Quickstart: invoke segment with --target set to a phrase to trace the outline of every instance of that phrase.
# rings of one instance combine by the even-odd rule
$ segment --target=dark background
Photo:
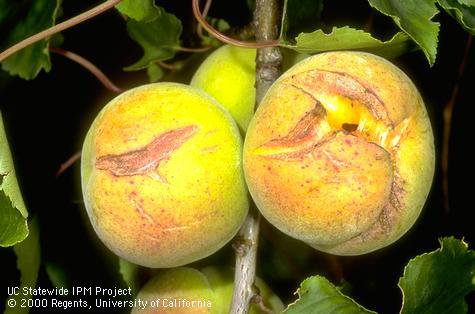
[[[411,77],[423,96],[433,125],[437,152],[437,168],[432,190],[424,210],[415,226],[396,244],[373,253],[356,257],[335,257],[312,250],[305,245],[284,236],[268,224],[264,222],[258,265],[258,273],[286,303],[294,299],[293,293],[305,277],[321,273],[338,285],[344,283],[346,291],[359,302],[368,308],[383,313],[398,313],[401,303],[401,295],[397,283],[406,263],[414,256],[439,247],[438,237],[452,235],[474,245],[472,192],[473,178],[469,173],[472,169],[472,156],[468,146],[473,144],[473,117],[468,111],[473,104],[473,93],[475,74],[475,47],[469,54],[454,113],[450,143],[450,208],[448,212],[443,208],[442,178],[440,168],[443,123],[442,112],[452,93],[468,36],[451,17],[442,12],[434,19],[441,23],[437,61],[431,68],[420,50],[392,60]],[[59,177],[54,176],[60,164],[80,149],[85,134],[96,113],[115,95],[108,91],[85,70],[76,64],[60,56],[52,54],[53,70],[49,73],[41,73],[34,81],[26,81],[0,74],[1,108],[23,195],[31,214],[39,218],[41,229],[42,265],[38,286],[52,287],[43,266],[55,267],[65,275],[65,282],[71,285],[114,287],[120,283],[117,273],[117,261],[101,244],[91,230],[82,205],[78,162]],[[125,89],[147,83],[146,73],[123,72],[121,68],[134,62],[141,54],[141,50],[127,35],[124,22],[118,14],[111,11],[63,33],[65,40],[62,47],[84,56],[100,67],[116,84]],[[385,40],[395,29],[391,20],[371,11],[366,1],[326,1],[323,16],[324,28],[335,25],[361,27],[372,21],[371,30]],[[252,18],[244,1],[215,0],[211,12],[212,16],[224,18],[232,25],[245,25]],[[194,25],[189,1],[159,1],[171,12],[176,14],[184,23],[184,46],[195,44],[195,38],[188,35]],[[9,249],[0,249],[0,261],[13,271],[1,275],[0,281],[10,286],[18,283],[14,253]],[[229,245],[217,254],[194,265],[200,267],[211,264],[234,266],[233,251]],[[64,18],[70,17],[95,4],[95,1],[64,1]],[[194,68],[191,64],[185,74],[173,76],[186,84]],[[474,293],[469,296],[470,310],[475,311]]]

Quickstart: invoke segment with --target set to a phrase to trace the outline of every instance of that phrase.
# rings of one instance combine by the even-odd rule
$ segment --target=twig
[[[281,70],[282,58],[282,54],[279,48],[275,46],[268,47],[260,47],[257,52],[256,63],[256,108],[274,81],[279,77]],[[278,26],[280,23],[280,14],[277,0],[258,0],[256,3],[256,8],[254,14],[255,32],[258,43],[263,42],[270,42],[279,36]]]
[[[472,42],[472,35],[469,34],[466,43],[462,60],[459,66],[458,73],[452,92],[451,96],[449,100],[446,104],[443,111],[443,119],[444,123],[443,134],[442,161],[441,160],[442,165],[441,165],[443,177],[443,183],[444,206],[446,213],[449,213],[450,204],[449,203],[449,180],[448,176],[449,168],[449,157],[450,139],[452,120],[453,112],[455,105],[455,103],[459,93],[461,79],[465,71],[466,65],[468,58]]]
[[[202,17],[205,18],[206,18],[207,15],[211,6],[212,2],[212,0],[206,0],[206,2],[202,13]],[[202,39],[204,38],[203,31],[203,27],[201,23],[199,21],[197,27],[197,32],[198,36]]]
[[[56,177],[60,176],[63,172],[72,166],[75,162],[79,160],[81,156],[81,152],[77,152],[69,158],[65,162],[61,164],[56,174]]]
[[[252,205],[250,211],[235,240],[233,247],[236,254],[236,265],[234,281],[234,289],[231,307],[229,313],[238,314],[247,314],[251,304],[258,293],[254,285],[256,270],[257,251],[258,245],[259,230],[261,217],[257,209]]]
[[[243,41],[231,38],[225,35],[217,30],[206,21],[201,12],[199,6],[199,0],[192,0],[192,6],[193,12],[197,21],[201,24],[203,28],[216,38],[221,41],[228,44],[245,48],[256,48],[271,47],[275,47],[279,45],[279,40],[269,40],[257,42],[253,42]]]
[[[239,232],[235,243],[236,258],[235,279],[233,296],[230,313],[235,314],[248,314],[251,302],[256,300],[258,293],[254,285],[256,270],[256,263],[260,221],[261,217],[256,207],[251,205],[251,210]],[[271,83],[277,79],[280,73],[280,67],[282,60],[282,56],[278,47],[274,46],[260,46],[257,52],[256,63],[256,107],[258,106]],[[256,8],[254,14],[254,22],[256,38],[259,45],[262,41],[269,43],[275,41],[274,39],[278,37],[278,29],[280,14],[277,0],[256,0]],[[194,1],[195,6],[198,1]]]
[[[117,93],[121,93],[123,90],[116,86],[100,69],[91,62],[83,57],[75,53],[59,48],[50,48],[50,51],[63,56],[77,63],[86,69],[98,79],[105,87],[113,92]]]
[[[89,10],[70,19],[49,28],[34,35],[23,40],[2,52],[0,55],[0,62],[2,62],[7,58],[13,54],[26,47],[43,39],[47,38],[55,34],[72,27],[78,24],[94,17],[112,8],[116,5],[122,1],[120,0],[109,0]]]

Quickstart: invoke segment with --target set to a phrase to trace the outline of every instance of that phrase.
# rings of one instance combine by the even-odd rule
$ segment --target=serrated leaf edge
[[[436,11],[428,20],[436,25],[437,25],[437,32],[436,37],[434,58],[433,61],[430,55],[422,45],[407,31],[401,26],[401,24],[399,16],[393,16],[385,13],[381,11],[369,1],[368,2],[371,7],[382,14],[389,17],[394,20],[394,21],[400,29],[410,37],[418,46],[422,48],[422,50],[428,61],[430,66],[433,66],[436,60],[437,56],[437,49],[439,42],[440,23],[438,22],[432,21],[432,20],[436,15],[440,13],[440,12],[435,4],[436,0],[433,0],[433,3],[436,9]]]
[[[405,301],[405,297],[404,291],[401,285],[401,280],[405,277],[408,266],[413,262],[421,258],[438,253],[443,252],[444,247],[443,242],[445,239],[452,240],[456,240],[463,244],[466,251],[468,250],[468,243],[465,242],[463,238],[459,240],[452,236],[448,237],[442,237],[438,239],[438,241],[440,245],[440,247],[435,250],[430,252],[426,252],[416,256],[416,257],[410,259],[406,264],[404,268],[402,276],[399,279],[397,284],[401,292],[402,296],[402,301],[401,308],[399,312],[401,314],[404,307]]]
[[[334,35],[335,31],[340,30],[351,30],[363,35],[367,35],[374,40],[378,42],[382,45],[389,44],[399,36],[403,35],[407,36],[407,40],[414,40],[406,32],[402,31],[396,33],[389,39],[385,41],[375,37],[372,34],[361,29],[358,29],[347,26],[339,27],[334,26],[329,33],[325,33],[322,29],[318,29],[312,32],[308,33],[301,32],[294,40],[297,42],[297,40],[301,35],[305,35],[312,34],[317,32],[321,32],[323,36],[329,38]],[[293,44],[288,41],[284,39],[280,38],[280,46],[300,52],[303,52],[297,48],[297,44]],[[330,51],[330,49],[326,50],[320,49],[317,53],[325,51]],[[356,48],[353,50],[365,50],[365,48]],[[348,50],[346,49],[331,49],[334,50]],[[421,48],[417,43],[417,47]],[[309,51],[304,53],[310,53]]]
[[[284,313],[286,313],[290,306],[294,305],[300,300],[302,296],[300,292],[305,284],[309,281],[315,278],[320,278],[327,283],[334,287],[338,294],[351,302],[359,308],[368,312],[369,313],[373,313],[377,314],[378,313],[367,309],[363,306],[358,303],[350,297],[344,294],[336,287],[326,278],[322,276],[318,275],[314,276],[312,276],[307,278],[303,281],[301,283],[299,287],[293,294],[294,295],[298,295],[298,298],[293,302],[289,304],[283,312]]]

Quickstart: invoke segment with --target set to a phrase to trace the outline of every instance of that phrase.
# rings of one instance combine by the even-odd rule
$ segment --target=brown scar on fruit
[[[155,222],[153,218],[146,212],[142,206],[140,201],[138,200],[137,199],[137,193],[135,192],[133,192],[129,194],[129,198],[139,215],[150,223],[153,224],[155,224]]]
[[[404,187],[405,183],[403,179],[396,173],[395,172],[394,178],[392,184],[392,188],[390,198],[390,202],[393,207],[398,211],[401,211],[404,207],[405,209],[405,204],[402,203],[401,199],[403,199],[405,193],[406,193],[403,187]]]
[[[159,135],[149,144],[142,148],[121,154],[115,155],[108,155],[97,158],[95,165],[97,169],[106,170],[116,176],[148,175],[153,178],[167,184],[167,179],[160,175],[157,169],[161,162],[169,159],[173,152],[179,148],[194,135],[196,134],[198,127],[193,125],[183,127],[168,131]]]
[[[397,219],[397,213],[402,211],[405,206],[401,201],[405,192],[403,188],[404,184],[404,180],[400,178],[396,173],[393,180],[391,192],[390,195],[389,200],[384,207],[379,216],[376,220],[373,225],[366,230],[360,233],[348,241],[357,242],[362,242],[367,241],[370,239],[377,239],[380,235],[388,232],[394,226]]]
[[[349,163],[339,159],[337,157],[323,149],[322,152],[323,154],[332,165],[336,168],[346,167],[350,167],[351,166]]]
[[[137,212],[141,217],[149,223],[158,226],[159,226],[161,232],[169,232],[179,230],[183,230],[188,229],[192,226],[198,224],[198,222],[187,225],[179,226],[163,227],[162,224],[158,223],[154,219],[143,207],[142,205],[143,199],[141,202],[136,192],[132,192],[130,193],[129,194],[129,198]],[[145,234],[148,236],[156,240],[159,239],[149,234]]]

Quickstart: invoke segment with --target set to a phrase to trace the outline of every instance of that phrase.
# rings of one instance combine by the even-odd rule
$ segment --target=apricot
[[[230,269],[222,269],[214,267],[208,267],[200,271],[192,268],[182,267],[167,270],[159,273],[147,282],[137,295],[137,302],[139,299],[146,305],[142,307],[137,306],[133,308],[132,314],[161,313],[188,313],[192,314],[197,313],[206,313],[215,314],[228,313],[231,304],[233,291],[233,271]],[[284,307],[281,301],[260,278],[256,278],[256,285],[260,292],[264,305],[275,313],[281,313]],[[255,314],[264,313],[256,304],[251,306],[250,313]]]
[[[429,192],[434,172],[434,151],[432,130],[422,98],[411,80],[398,68],[383,58],[363,52],[342,51],[318,54],[302,61],[283,74],[268,91],[249,126],[244,146],[244,171],[249,190],[260,211],[269,221],[286,234],[303,241],[319,250],[339,255],[357,255],[373,251],[391,244],[409,230],[419,215]]]
[[[244,134],[254,113],[256,92],[255,89],[255,69],[256,49],[242,48],[228,45],[224,45],[210,54],[200,66],[192,78],[190,85],[201,89],[213,97],[224,107],[228,110],[236,121],[242,133]],[[283,68],[287,69],[296,63],[307,57],[308,55],[297,53],[288,49],[284,51],[284,61]]]
[[[190,85],[201,89],[213,97],[230,112],[236,121],[242,132],[246,131],[248,124],[254,113],[255,101],[255,64],[256,50],[225,45],[212,52],[200,66],[192,78]]]
[[[116,254],[130,262],[149,267],[173,267],[186,264],[214,253],[231,239],[236,233],[247,213],[249,202],[242,169],[242,142],[239,131],[232,117],[213,99],[201,91],[182,84],[168,83],[158,83],[138,87],[121,94],[106,105],[93,122],[84,142],[81,167],[83,195],[87,212],[94,229],[106,246]]]

